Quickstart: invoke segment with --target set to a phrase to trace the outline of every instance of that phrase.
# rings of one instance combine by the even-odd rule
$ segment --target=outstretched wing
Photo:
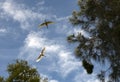
[[[44,47],[41,52],[41,54],[43,54],[44,56],[45,47]]]
[[[39,62],[43,57],[41,54],[40,55],[37,59],[36,62]]]
[[[39,27],[47,26],[47,29],[49,24],[53,24],[55,22],[49,21],[45,21],[45,22],[39,25]]]
[[[46,25],[45,21],[44,23],[40,24],[39,27],[47,26]]]
[[[45,22],[48,24],[53,24],[55,22],[49,21]]]
[[[38,62],[43,58],[44,54],[45,48],[43,48],[39,56],[36,61],[37,62]]]

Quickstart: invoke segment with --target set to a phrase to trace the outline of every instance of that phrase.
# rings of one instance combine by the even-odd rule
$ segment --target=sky
[[[76,59],[74,55],[74,49],[77,44],[71,44],[67,42],[66,37],[70,34],[79,32],[84,33],[83,31],[78,28],[73,27],[69,21],[69,17],[71,16],[73,10],[75,10],[79,9],[77,4],[77,0],[0,0],[0,76],[8,77],[8,74],[6,70],[8,64],[15,62],[16,59],[23,59],[28,61],[28,62],[31,66],[36,68],[42,77],[47,77],[49,80],[49,82],[100,82],[96,79],[96,75],[97,74],[93,73],[90,75],[88,75],[82,66],[81,61],[78,60],[80,59]],[[56,22],[53,24],[49,25],[48,29],[44,27],[43,28],[39,28],[39,24],[40,24],[45,21],[43,20],[50,20]],[[46,55],[40,62],[36,62],[37,57],[38,57],[40,52],[45,46],[46,48],[45,55]]]

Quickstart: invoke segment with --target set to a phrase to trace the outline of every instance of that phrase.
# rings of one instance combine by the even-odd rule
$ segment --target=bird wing
[[[39,27],[47,26],[48,28],[48,24],[53,24],[55,22],[49,21],[45,21],[45,22],[40,24]]]
[[[49,21],[45,22],[48,24],[53,24],[55,22]]]
[[[46,26],[46,23],[43,23],[39,25],[39,27]]]
[[[45,47],[44,47],[41,52],[39,56],[36,61],[37,62],[38,62],[42,59],[44,55]]]
[[[45,48],[46,47],[44,47],[41,52],[44,56],[43,52],[44,54]]]
[[[36,61],[37,62],[38,62],[44,57],[42,56],[44,55],[40,54]]]

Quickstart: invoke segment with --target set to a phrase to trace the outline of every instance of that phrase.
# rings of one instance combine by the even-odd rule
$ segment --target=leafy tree
[[[82,60],[83,64],[83,66],[87,71],[90,75],[92,72],[92,70],[94,66],[91,62],[91,60],[97,61],[97,62],[102,64],[103,66],[105,63],[105,61],[109,62],[110,65],[109,66],[106,70],[101,70],[101,72],[97,75],[99,79],[103,81],[104,82],[105,77],[108,76],[109,80],[109,82],[111,81],[114,82],[120,82],[120,0],[78,0],[78,6],[81,8],[77,11],[73,11],[72,16],[70,19],[70,22],[75,26],[79,26],[85,33],[89,35],[90,36],[86,36],[84,35],[79,32],[78,34],[73,34],[67,37],[68,42],[72,43],[77,42],[79,43],[75,50],[76,57],[80,58]],[[90,66],[85,66],[85,65],[89,65]],[[89,70],[91,71],[88,71]]]
[[[39,74],[37,70],[36,69],[29,66],[27,62],[28,61],[22,60],[16,60],[16,62],[12,64],[9,64],[7,70],[9,74],[9,76],[6,80],[6,82],[40,82],[40,78],[41,79]]]
[[[0,76],[0,82],[5,82],[4,78]]]

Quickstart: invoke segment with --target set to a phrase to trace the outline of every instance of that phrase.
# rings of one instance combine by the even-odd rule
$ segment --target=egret
[[[44,47],[41,52],[39,56],[36,61],[37,62],[38,62],[44,57],[45,47]]]

